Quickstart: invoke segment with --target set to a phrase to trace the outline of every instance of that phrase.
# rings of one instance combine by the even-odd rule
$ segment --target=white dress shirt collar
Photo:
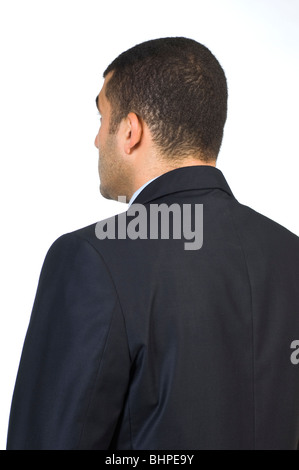
[[[157,178],[159,177],[156,177],[148,181],[138,189],[135,191],[130,200],[128,204],[128,207],[130,207],[130,206],[136,198],[145,187],[150,183]]]

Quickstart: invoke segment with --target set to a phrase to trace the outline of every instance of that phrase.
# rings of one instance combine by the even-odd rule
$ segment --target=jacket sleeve
[[[20,449],[107,449],[110,443],[123,407],[129,380],[130,358],[124,320],[114,284],[101,256],[90,243],[74,233],[70,233],[58,238],[49,249],[43,265],[27,333],[24,344],[12,401],[7,441],[7,450]]]

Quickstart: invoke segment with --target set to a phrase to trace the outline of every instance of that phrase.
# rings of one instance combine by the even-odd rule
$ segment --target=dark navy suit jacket
[[[12,403],[7,444],[9,449],[297,449],[299,438],[299,354],[294,349],[299,338],[299,238],[286,229],[236,200],[220,170],[209,166],[177,168],[152,181],[134,200],[149,209],[151,204],[203,204],[203,246],[197,250],[184,250],[184,239],[98,239],[95,234],[95,224],[62,236],[55,241],[47,253],[41,273],[33,309],[24,345]]]

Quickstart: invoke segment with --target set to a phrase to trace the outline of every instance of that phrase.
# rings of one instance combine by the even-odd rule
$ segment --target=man
[[[297,449],[299,439],[299,238],[279,225],[236,201],[222,173],[215,166],[222,139],[227,109],[227,91],[225,75],[217,60],[206,47],[186,38],[164,38],[143,43],[121,54],[106,70],[104,85],[96,100],[102,122],[94,143],[99,150],[100,191],[104,197],[114,199],[121,197],[130,203],[129,209],[121,215],[62,236],[51,246],[44,263],[19,368],[11,410],[7,449]]]

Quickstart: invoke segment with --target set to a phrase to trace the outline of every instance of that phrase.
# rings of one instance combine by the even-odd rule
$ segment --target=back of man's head
[[[113,72],[106,88],[106,95],[112,106],[112,115],[110,132],[114,133],[122,119],[132,112],[136,113],[149,127],[153,140],[163,157],[179,159],[192,155],[208,162],[216,160],[221,145],[227,112],[227,85],[224,72],[215,56],[204,46],[193,40],[181,37],[172,37],[153,40],[142,43],[124,52],[115,59],[104,72],[104,77]]]

